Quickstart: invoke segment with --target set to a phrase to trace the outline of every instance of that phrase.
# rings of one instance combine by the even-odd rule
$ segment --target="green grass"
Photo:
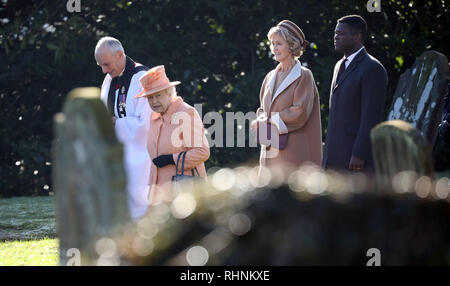
[[[55,204],[53,195],[48,197],[17,197],[4,199],[0,199],[0,241],[7,240],[25,240],[47,238],[56,238]]]
[[[58,241],[56,238],[56,231],[55,210],[54,197],[17,197],[4,199],[0,199],[0,266],[43,266],[58,265],[59,258]]]
[[[47,238],[46,239],[26,241],[8,241],[0,242],[0,266],[56,266],[59,262],[58,240]]]

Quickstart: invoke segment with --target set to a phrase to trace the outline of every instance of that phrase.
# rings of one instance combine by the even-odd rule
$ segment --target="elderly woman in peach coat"
[[[296,24],[288,20],[283,20],[275,27],[271,28],[268,34],[271,50],[274,55],[275,60],[279,62],[278,66],[267,74],[262,84],[260,92],[260,107],[257,111],[257,118],[252,124],[252,128],[258,131],[258,136],[261,146],[260,165],[268,167],[297,168],[305,162],[310,162],[320,166],[322,155],[321,121],[320,116],[319,94],[311,71],[300,64],[299,58],[308,44],[302,31]]]
[[[182,97],[178,97],[174,86],[180,84],[180,81],[170,82],[166,75],[164,66],[158,66],[151,69],[140,78],[144,91],[135,97],[147,97],[148,102],[152,110],[147,148],[152,161],[149,181],[150,189],[149,204],[153,204],[170,199],[170,188],[172,176],[176,175],[176,163],[181,152],[186,152],[184,166],[184,173],[191,176],[191,170],[196,168],[201,177],[206,177],[206,173],[204,162],[208,159],[210,154],[208,142],[206,138],[202,121],[197,111],[191,106],[183,101]],[[181,159],[180,157],[179,174],[181,170]]]

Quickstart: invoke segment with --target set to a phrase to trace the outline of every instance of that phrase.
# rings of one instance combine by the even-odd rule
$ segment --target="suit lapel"
[[[287,77],[286,77],[278,88],[275,94],[272,98],[272,104],[278,96],[282,92],[293,82],[301,76],[301,65],[299,61],[298,62],[297,60],[295,65],[290,72]],[[272,75],[275,79],[276,77],[276,72]],[[271,90],[273,93],[273,88]]]
[[[332,90],[336,87],[336,82],[337,76],[339,69],[340,66],[344,58],[344,56],[335,66],[333,75],[332,86],[331,84]]]
[[[352,71],[356,68],[356,65],[355,58],[345,70],[339,79],[337,83],[334,88],[335,89],[341,84]]]
[[[353,70],[355,70],[361,60],[362,60],[368,55],[364,47],[355,57],[350,64],[345,70],[337,83],[338,84],[333,85],[334,87],[333,91],[334,90],[344,81]],[[335,82],[337,75],[336,69],[335,68],[335,73],[333,82]],[[339,66],[343,59],[341,59],[338,66]]]

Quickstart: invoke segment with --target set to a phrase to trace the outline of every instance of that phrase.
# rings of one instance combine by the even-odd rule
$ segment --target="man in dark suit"
[[[377,59],[368,54],[363,45],[365,36],[367,32],[367,24],[361,16],[355,15],[349,15],[339,19],[335,30],[334,39],[335,51],[344,53],[344,57],[335,65],[330,94],[329,119],[322,164],[323,168],[328,169],[358,171],[369,172],[373,170],[373,162],[370,138],[370,130],[382,120],[388,78],[385,68]]]

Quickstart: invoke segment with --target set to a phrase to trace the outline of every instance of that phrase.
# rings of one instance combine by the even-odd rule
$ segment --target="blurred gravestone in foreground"
[[[423,176],[434,177],[433,170],[432,156],[431,149],[432,147],[420,133],[419,131],[410,124],[401,120],[394,120],[381,123],[372,129],[371,134],[371,138],[373,149],[377,180],[378,187],[383,190],[390,190],[392,187],[391,183],[394,176],[403,171],[412,171],[416,172],[418,176]]]
[[[446,56],[436,51],[425,51],[414,63],[412,68],[408,69],[400,76],[387,120],[403,120],[411,124],[420,131],[429,143],[433,145],[437,135],[437,127],[441,119],[443,104],[443,99],[447,91],[447,81],[449,77],[449,73],[448,60]]]
[[[435,182],[428,178],[417,180],[407,177],[399,186],[398,192],[379,193],[365,184],[363,175],[345,176],[337,174],[325,174],[317,168],[304,168],[291,174],[287,180],[288,184],[258,189],[247,188],[252,172],[240,168],[233,171],[222,171],[228,175],[216,173],[208,180],[218,187],[230,187],[225,191],[211,187],[186,187],[173,202],[152,207],[153,214],[141,222],[139,234],[151,241],[151,254],[138,260],[137,264],[150,265],[242,265],[246,266],[265,265],[352,265],[365,266],[372,257],[368,253],[369,249],[377,248],[381,255],[381,265],[450,265],[450,204],[446,178]]]
[[[122,145],[116,139],[111,121],[104,105],[99,98],[100,92],[99,88],[78,88],[70,92],[63,106],[63,112],[55,115],[55,139],[53,143],[53,182],[56,195],[56,206],[57,228],[60,246],[60,264],[64,266],[74,253],[68,253],[68,249],[77,248],[81,253],[81,265],[95,265],[104,247],[95,243],[102,237],[104,243],[114,245],[108,237],[115,236],[118,229],[128,220],[127,199],[125,189],[126,179],[122,163],[123,153]]]
[[[387,120],[374,127],[371,132],[371,139],[377,177],[377,183],[380,189],[390,188],[390,180],[398,173],[404,171],[414,171],[420,175],[433,176],[432,149],[437,136],[437,128],[441,119],[443,104],[443,99],[447,91],[447,82],[449,74],[448,61],[445,56],[435,51],[426,51],[416,60],[411,69],[407,69],[400,77]]]

